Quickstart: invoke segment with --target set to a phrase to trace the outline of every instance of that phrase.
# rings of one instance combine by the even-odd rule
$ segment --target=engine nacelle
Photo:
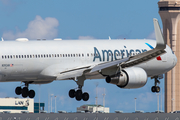
[[[132,67],[128,68],[127,68],[123,70],[122,70],[120,75],[116,75],[115,77],[109,77],[111,76],[106,77],[106,81],[107,83],[111,83],[116,85],[121,88],[131,89],[132,88],[138,88],[142,87],[146,84],[147,80],[147,74],[144,69],[137,67]]]

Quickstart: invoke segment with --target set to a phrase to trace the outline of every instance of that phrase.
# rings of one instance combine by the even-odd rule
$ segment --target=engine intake
[[[138,88],[142,87],[146,84],[147,80],[147,74],[144,69],[137,67],[129,67],[131,68],[127,68],[121,71],[121,74],[118,74],[114,76],[110,76],[106,77],[106,82],[109,83],[114,84],[121,88],[131,89],[132,88]]]

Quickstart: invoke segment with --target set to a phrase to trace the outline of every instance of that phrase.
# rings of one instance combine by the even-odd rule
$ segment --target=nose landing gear
[[[154,94],[154,92],[159,93],[160,91],[160,87],[156,85],[158,84],[160,84],[160,81],[158,80],[158,76],[156,76],[154,77],[155,83],[154,82],[155,85],[153,86],[152,86],[151,90]]]

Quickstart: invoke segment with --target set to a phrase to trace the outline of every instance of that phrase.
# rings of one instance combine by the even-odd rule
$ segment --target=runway
[[[96,113],[98,114],[94,113],[22,113],[24,114],[15,113],[7,114],[9,113],[3,114],[5,113],[1,113],[0,116],[0,120],[180,120],[180,113]]]

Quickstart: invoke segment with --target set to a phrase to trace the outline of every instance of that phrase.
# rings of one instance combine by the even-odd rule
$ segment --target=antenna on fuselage
[[[2,41],[4,41],[3,37],[1,37]]]
[[[109,40],[111,40],[111,37],[109,35]]]

